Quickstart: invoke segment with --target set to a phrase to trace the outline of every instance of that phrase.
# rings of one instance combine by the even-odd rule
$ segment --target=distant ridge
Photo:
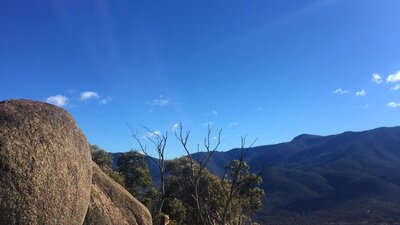
[[[316,135],[306,134],[302,134],[298,136],[297,136],[294,138],[293,138],[291,142],[301,142],[305,141],[318,139],[324,136]]]
[[[244,150],[245,158],[255,172],[264,166],[270,168],[263,177],[264,181],[263,187],[267,194],[265,200],[265,206],[258,216],[259,222],[266,221],[271,225],[278,224],[366,224],[377,224],[381,223],[394,224],[400,224],[400,127],[383,127],[370,130],[357,132],[346,132],[335,135],[322,136],[305,134],[297,136],[289,142],[272,145],[259,146],[250,148]],[[223,171],[223,166],[239,155],[239,148],[228,151],[215,153],[208,168],[214,173],[219,174]],[[206,153],[200,153],[200,157],[204,157]]]
[[[269,168],[263,176],[264,181],[263,185],[266,195],[264,202],[264,207],[257,215],[260,224],[277,225],[292,225],[353,224],[400,224],[400,127],[382,127],[366,131],[354,132],[349,131],[340,134],[324,136],[305,134],[299,135],[288,142],[271,145],[258,146],[244,149],[244,156],[254,172],[264,168]],[[234,149],[224,152],[215,152],[207,168],[214,174],[221,175],[226,164],[239,157],[240,149]],[[193,154],[194,158],[204,158],[207,153],[202,152]]]

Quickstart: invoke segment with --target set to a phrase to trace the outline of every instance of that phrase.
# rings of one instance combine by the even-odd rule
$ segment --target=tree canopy
[[[143,155],[136,151],[128,151],[130,152],[123,153],[119,156],[117,164],[118,171],[123,175],[125,188],[135,197],[137,198],[148,207],[152,207],[152,203],[158,194],[156,190],[152,185],[151,174],[146,162],[146,156]]]

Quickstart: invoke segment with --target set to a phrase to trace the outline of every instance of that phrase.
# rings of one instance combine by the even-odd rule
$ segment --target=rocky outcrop
[[[0,102],[0,223],[9,225],[16,224],[22,225],[27,224],[55,224],[82,225],[89,205],[92,173],[92,167],[89,146],[85,137],[75,123],[72,117],[63,109],[49,104],[27,100],[12,100]]]
[[[151,216],[147,208],[137,200],[128,192],[104,173],[94,162],[93,165],[93,175],[90,204],[84,223],[86,225],[151,225],[152,223]]]
[[[89,144],[71,116],[63,109],[49,104],[27,100],[10,100],[0,102],[0,225],[80,225],[84,224],[89,225],[152,225],[151,216],[147,208],[134,198],[128,192],[109,177],[91,160]]]

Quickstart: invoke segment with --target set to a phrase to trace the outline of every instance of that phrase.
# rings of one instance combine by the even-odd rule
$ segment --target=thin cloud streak
[[[350,92],[347,90],[345,90],[341,88],[339,88],[337,89],[333,91],[332,90],[332,94],[347,94]]]
[[[155,99],[152,100],[147,102],[147,104],[154,106],[165,106],[169,104],[170,103],[169,99],[165,98],[164,99],[162,95],[160,95],[159,98]]]
[[[400,103],[396,102],[390,102],[386,105],[391,108],[396,108],[400,106]]]

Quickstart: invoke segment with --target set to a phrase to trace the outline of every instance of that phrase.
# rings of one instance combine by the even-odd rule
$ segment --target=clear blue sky
[[[137,147],[126,124],[138,128],[143,125],[160,132],[168,131],[171,140],[167,146],[167,158],[183,155],[172,134],[173,125],[180,122],[192,132],[192,145],[201,141],[207,130],[206,124],[211,124],[214,131],[223,129],[221,151],[239,146],[240,135],[247,134],[249,138],[258,138],[257,145],[277,143],[291,140],[294,136],[304,133],[327,135],[351,130],[355,131],[384,126],[400,126],[400,10],[400,0],[307,0],[303,1],[275,0],[228,1],[218,0],[184,1],[180,0],[138,1],[125,0],[111,1],[18,1],[0,0],[0,99],[26,98],[49,102],[62,106],[72,114],[90,142],[112,152],[129,150]]]

